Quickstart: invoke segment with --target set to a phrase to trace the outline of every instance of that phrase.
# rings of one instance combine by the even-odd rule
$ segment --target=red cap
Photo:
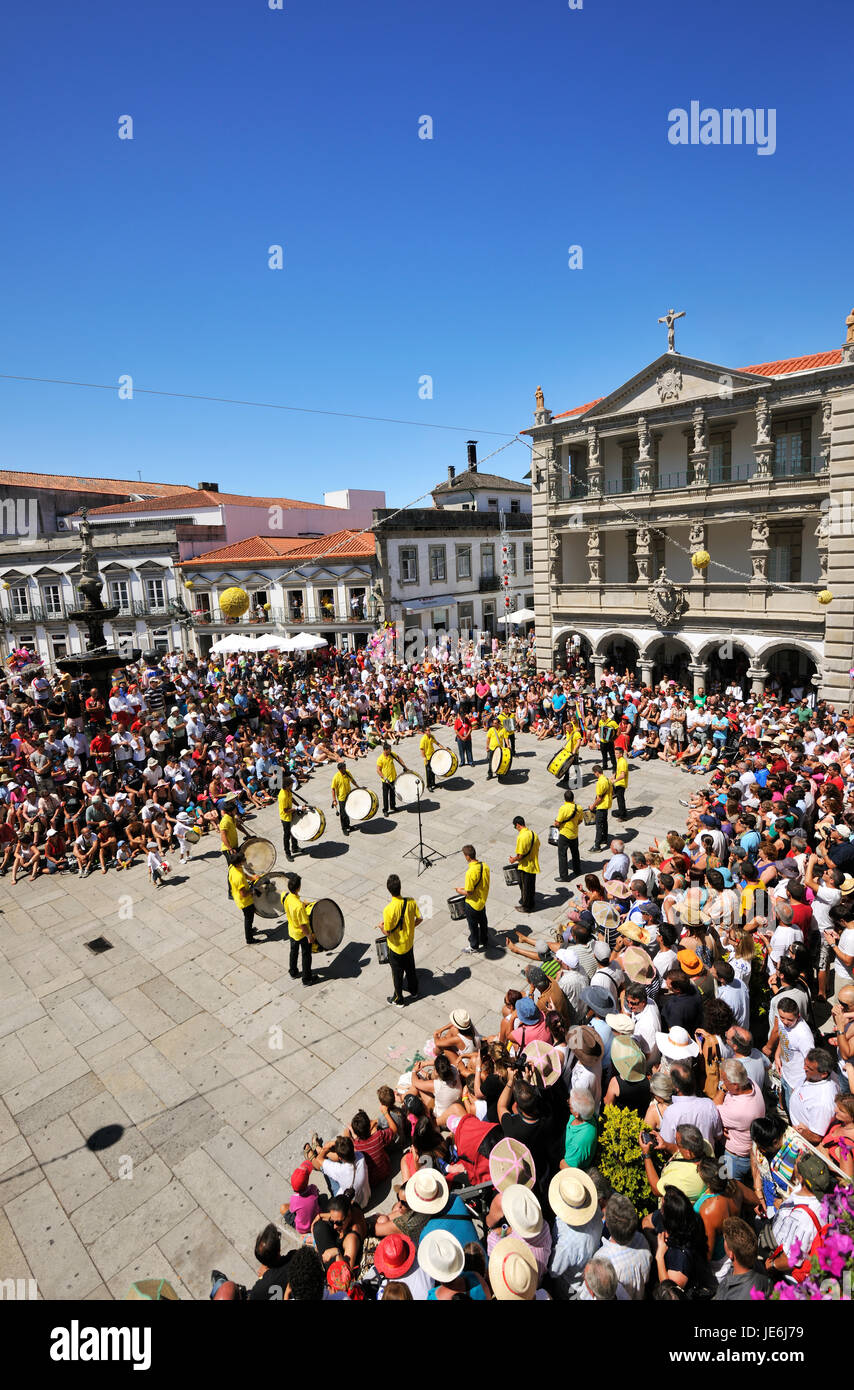
[[[291,1176],[291,1185],[294,1191],[298,1194],[302,1193],[308,1184],[309,1174],[309,1170],[304,1164],[295,1169]]]

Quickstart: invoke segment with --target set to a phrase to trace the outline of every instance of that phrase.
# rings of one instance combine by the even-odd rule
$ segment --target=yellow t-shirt
[[[617,757],[614,781],[614,785],[618,787],[626,788],[629,774],[629,767],[628,760],[622,755]]]
[[[343,802],[353,788],[353,784],[349,773],[337,771],[333,777],[331,788],[333,795],[339,802]]]
[[[490,752],[494,751],[496,748],[508,746],[507,735],[503,729],[490,728],[487,732],[487,747]]]
[[[414,899],[404,899],[398,896],[392,898],[383,911],[383,929],[387,936],[389,949],[397,954],[402,954],[410,950],[413,945],[417,912],[417,907]]]
[[[529,827],[521,827],[518,832],[515,853],[518,858],[517,867],[520,871],[535,874],[539,872],[538,852],[539,848],[539,838]]]
[[[223,813],[220,819],[219,826],[220,833],[227,840],[230,852],[236,850],[238,845],[238,833],[236,825],[232,816],[227,813]],[[222,853],[228,852],[221,846]]]
[[[579,807],[574,802],[570,803],[565,801],[557,813],[556,820],[562,836],[569,840],[577,840],[580,816]]]
[[[468,864],[464,883],[465,891],[465,900],[474,910],[479,911],[485,907],[490,885],[490,870],[486,864],[475,860]]]
[[[613,785],[608,777],[603,773],[597,779],[595,789],[595,795],[594,799],[598,804],[595,809],[608,811],[610,809],[613,801]]]
[[[436,746],[430,731],[425,731],[420,740],[419,747],[424,762],[427,763],[436,749]]]
[[[283,787],[278,794],[278,807],[280,820],[283,822],[290,822],[292,818],[293,798],[291,789]]]
[[[576,752],[582,741],[582,734],[574,724],[566,734],[565,748],[572,754]]]
[[[396,764],[391,754],[382,754],[377,760],[377,769],[380,776],[386,782],[394,783],[397,779]]]
[[[252,886],[243,868],[238,865],[232,865],[227,873],[232,896],[238,907],[242,909],[253,902]]]
[[[290,892],[280,896],[287,917],[289,937],[293,940],[301,940],[306,936],[310,925],[307,909],[308,905],[302,902],[298,895]]]

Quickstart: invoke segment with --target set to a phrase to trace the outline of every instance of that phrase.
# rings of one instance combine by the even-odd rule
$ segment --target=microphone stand
[[[419,862],[418,877],[426,870],[432,867],[433,863],[449,857],[423,842],[421,803],[421,791],[417,790],[417,810],[419,837],[418,845],[405,852],[402,857],[416,856]]]

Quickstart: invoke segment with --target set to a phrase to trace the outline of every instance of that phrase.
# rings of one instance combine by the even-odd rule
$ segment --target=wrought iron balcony
[[[481,575],[479,581],[479,593],[498,591],[501,586],[501,580],[499,575]]]

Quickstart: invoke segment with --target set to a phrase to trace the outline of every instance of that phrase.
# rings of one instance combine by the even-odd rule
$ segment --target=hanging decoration
[[[230,620],[235,620],[244,614],[248,610],[250,603],[249,595],[244,589],[237,587],[231,587],[223,592],[219,598],[219,606],[224,616]]]
[[[828,589],[824,589],[817,594],[818,602],[822,605],[827,605],[833,601],[833,593]]]
[[[711,561],[711,557],[708,551],[704,549],[700,549],[693,553],[691,559],[693,567],[697,570],[702,572],[707,569]]]

